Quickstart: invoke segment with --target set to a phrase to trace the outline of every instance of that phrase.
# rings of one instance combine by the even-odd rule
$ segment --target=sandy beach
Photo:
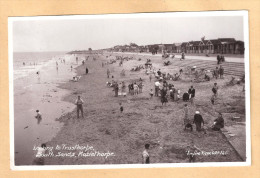
[[[153,97],[151,100],[149,94],[150,89],[154,89],[155,78],[153,77],[150,83],[149,76],[145,74],[145,70],[141,70],[136,72],[131,72],[130,69],[135,66],[146,63],[147,56],[139,56],[132,54],[124,54],[124,56],[133,56],[133,60],[125,61],[120,68],[117,62],[113,64],[107,64],[103,68],[101,64],[107,62],[117,54],[104,53],[103,55],[94,55],[95,61],[92,54],[84,65],[77,67],[76,74],[82,76],[78,82],[70,81],[60,84],[59,89],[68,91],[63,101],[73,104],[79,94],[84,101],[83,107],[84,113],[84,118],[77,119],[76,107],[72,112],[63,107],[65,114],[57,119],[62,123],[62,127],[58,132],[56,136],[46,143],[46,145],[55,148],[58,146],[71,147],[78,145],[92,148],[86,151],[89,155],[84,156],[80,154],[80,150],[72,151],[69,149],[53,150],[54,156],[46,157],[45,164],[50,165],[113,164],[141,164],[142,160],[141,154],[144,149],[144,144],[148,142],[151,146],[149,151],[151,163],[184,163],[188,162],[187,153],[187,148],[192,142],[204,153],[196,157],[196,162],[231,162],[242,161],[240,156],[222,132],[207,130],[207,134],[187,131],[184,131],[183,122],[183,107],[185,103],[181,100],[177,102],[169,101],[166,106],[162,106],[159,97]],[[232,77],[226,75],[224,79],[213,79],[208,82],[192,83],[188,78],[178,81],[169,81],[177,88],[181,90],[181,96],[192,84],[196,90],[196,95],[193,106],[188,101],[189,117],[191,121],[196,110],[199,110],[205,122],[205,127],[209,127],[217,117],[218,112],[222,112],[225,122],[225,126],[229,127],[238,123],[236,122],[245,122],[245,94],[243,91],[243,85],[226,86],[226,84]],[[111,78],[107,79],[106,72],[108,68],[114,77],[114,80],[120,82],[124,81],[127,87],[131,81],[138,81],[141,77],[144,85],[142,94],[114,97],[114,93],[110,87],[106,86],[106,82],[113,80]],[[161,57],[153,57],[152,62],[155,69],[160,69],[164,72],[171,73],[178,72],[180,68],[173,65],[167,66],[163,66]],[[219,98],[216,104],[212,105],[210,101],[212,85],[217,82],[219,86]],[[98,152],[99,153],[110,153],[108,157],[90,155]],[[126,70],[126,76],[119,76],[122,69]],[[125,110],[121,113],[119,109],[121,103]],[[224,154],[208,154],[214,152],[222,152]],[[239,120],[232,120],[233,116],[239,117]],[[85,74],[86,66],[89,70],[89,74]],[[74,153],[73,157],[68,155]],[[82,55],[81,58],[88,55]]]

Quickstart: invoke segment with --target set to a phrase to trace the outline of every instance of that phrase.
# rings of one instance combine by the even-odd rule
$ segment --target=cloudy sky
[[[180,42],[200,40],[204,35],[206,39],[225,38],[233,38],[244,41],[243,30],[243,16],[207,16],[185,15],[185,18],[181,15],[175,16],[173,12],[167,15],[167,13],[163,13],[163,15],[156,14],[134,15],[115,15],[109,16],[101,15],[80,17],[80,20],[73,17],[67,18],[63,16],[57,16],[56,19],[50,17],[41,19],[39,18],[28,18],[24,19],[16,18],[13,22],[13,49],[15,52],[58,51],[62,51],[81,50],[90,48],[95,49],[108,48],[117,45],[121,45],[128,44],[132,42],[139,45]]]

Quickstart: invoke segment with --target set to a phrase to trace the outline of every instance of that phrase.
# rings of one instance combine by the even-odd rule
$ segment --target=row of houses
[[[242,41],[238,41],[233,38],[219,38],[217,39],[195,41],[193,41],[180,43],[166,44],[156,44],[140,46],[134,45],[125,45],[121,46],[119,45],[114,47],[110,49],[111,51],[122,52],[148,52],[161,53],[165,52],[172,53],[182,53],[180,52],[189,53],[195,53],[216,54],[244,54],[244,42]]]

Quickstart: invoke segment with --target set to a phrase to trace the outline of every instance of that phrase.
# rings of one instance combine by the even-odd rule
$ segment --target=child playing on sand
[[[150,99],[154,98],[153,97],[153,89],[150,89]]]
[[[124,109],[121,102],[120,104],[119,102],[120,108],[120,112],[122,113]]]
[[[40,110],[36,110],[37,115],[35,117],[37,120],[37,124],[39,124],[41,122],[42,118],[42,116],[40,112],[38,111]]]

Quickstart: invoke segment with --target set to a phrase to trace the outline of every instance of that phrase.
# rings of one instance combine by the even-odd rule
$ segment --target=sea
[[[66,54],[66,52],[14,52],[12,62],[13,60],[13,101],[14,105],[13,109],[14,115],[13,121],[14,131],[14,162],[16,166],[28,165],[32,165],[32,163],[35,158],[35,152],[33,148],[49,141],[55,136],[62,127],[62,123],[56,120],[62,115],[73,110],[76,106],[70,102],[63,101],[64,96],[68,95],[69,91],[57,87],[62,83],[67,82],[73,78],[76,74],[75,69],[81,62],[80,58],[76,61],[77,56],[70,54]],[[42,116],[42,119],[38,124],[38,120],[35,118],[36,114],[36,110],[39,110]]]

